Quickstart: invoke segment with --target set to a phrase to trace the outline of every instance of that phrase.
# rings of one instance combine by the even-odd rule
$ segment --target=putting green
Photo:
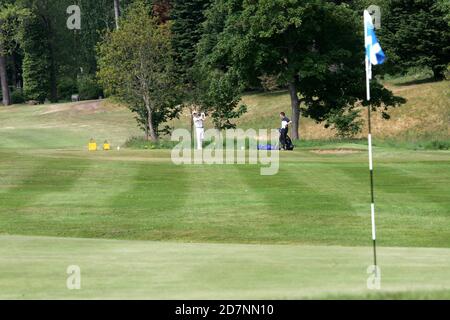
[[[366,285],[367,277],[366,270],[371,261],[371,248],[359,247],[282,245],[252,245],[179,243],[139,241],[100,240],[41,237],[0,236],[0,289],[0,299],[117,299],[274,299],[325,298],[337,295],[346,295],[357,298],[368,297],[375,294],[379,297],[389,297],[394,291],[398,297],[414,295],[450,298],[450,249],[416,248],[381,248],[379,254],[382,276],[381,291],[368,290]],[[66,286],[66,270],[69,265],[78,265],[81,270],[81,290],[68,290]]]

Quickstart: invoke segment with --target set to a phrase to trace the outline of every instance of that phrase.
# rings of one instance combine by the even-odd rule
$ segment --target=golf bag
[[[291,139],[288,135],[286,135],[285,148],[290,151],[294,150],[294,145]]]
[[[284,146],[285,150],[289,150],[290,151],[294,150],[294,145],[290,137],[286,134],[284,141]],[[280,136],[280,149],[282,148],[283,144],[282,134],[282,130],[280,129],[279,128]]]

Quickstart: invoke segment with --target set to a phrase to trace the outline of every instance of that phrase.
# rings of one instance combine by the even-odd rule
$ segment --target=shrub
[[[58,99],[65,100],[70,100],[72,95],[72,94],[76,94],[78,91],[77,84],[75,80],[69,77],[65,77],[58,81]]]
[[[330,113],[325,126],[327,128],[331,127],[336,130],[336,136],[340,138],[351,138],[355,136],[360,133],[364,122],[360,119],[359,110],[350,110],[346,111],[342,110],[337,110],[331,113]]]
[[[159,140],[158,142],[153,142],[149,140],[148,140],[144,137],[131,137],[126,141],[124,145],[126,148],[137,149],[171,149],[176,146],[179,142],[175,142],[163,140]]]
[[[102,94],[102,89],[100,85],[98,83],[94,75],[85,75],[79,77],[77,82],[78,92],[79,95],[81,100],[85,100],[98,99]]]
[[[25,97],[22,91],[20,90],[13,90],[11,94],[11,100],[13,104],[20,104],[25,102]]]

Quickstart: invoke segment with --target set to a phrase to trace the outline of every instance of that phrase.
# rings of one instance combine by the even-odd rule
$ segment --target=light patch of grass
[[[382,276],[381,291],[367,290],[367,269],[371,262],[371,247],[361,247],[284,245],[252,245],[180,243],[34,237],[0,236],[0,299],[263,299],[356,298],[398,299],[407,298],[448,298],[450,290],[450,249],[414,248],[381,248],[379,254]],[[81,270],[81,290],[68,290],[66,286],[67,275],[66,270],[69,265],[78,265]]]
[[[34,106],[24,105],[16,105],[5,107],[0,107],[0,148],[38,149],[43,148],[55,149],[66,148],[87,149],[87,145],[90,139],[94,138],[100,144],[107,140],[114,146],[121,146],[131,136],[140,134],[132,114],[127,108],[110,104],[105,100],[103,101],[90,101],[79,103],[50,104]]]

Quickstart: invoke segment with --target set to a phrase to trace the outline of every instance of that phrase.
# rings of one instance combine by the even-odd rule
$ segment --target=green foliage
[[[50,75],[48,71],[51,67],[50,54],[48,43],[49,40],[45,28],[44,21],[35,15],[32,15],[24,20],[24,29],[21,42],[24,53],[23,67],[24,93],[27,99],[31,100],[35,100],[43,103],[48,96],[50,91]]]
[[[82,75],[77,79],[77,83],[78,93],[80,95],[80,99],[82,100],[86,100],[97,99],[102,95],[102,89],[94,75]]]
[[[1,27],[0,38],[0,43],[2,44],[3,54],[8,54],[12,53],[17,46],[20,41],[21,33],[21,29],[23,22],[30,14],[29,10],[10,3],[4,5],[0,2],[0,23]]]
[[[209,75],[203,83],[203,86],[205,92],[202,96],[202,104],[205,110],[210,111],[215,128],[220,130],[225,129],[229,129],[237,127],[231,120],[238,118],[247,111],[246,105],[240,104],[241,97],[240,94],[243,90],[243,85],[234,69],[230,69],[225,73],[222,72],[216,69],[208,69],[204,68],[203,71]]]
[[[78,91],[77,84],[75,80],[69,77],[64,77],[58,80],[58,99],[63,100],[70,100],[72,94],[76,94]]]
[[[134,137],[130,138],[125,142],[124,147],[134,149],[172,149],[180,142],[174,142],[170,141],[162,140],[161,139],[156,142],[150,141],[141,137]]]
[[[25,96],[24,96],[22,91],[20,90],[13,90],[11,94],[11,100],[12,104],[20,104],[25,102]]]
[[[238,118],[246,112],[246,106],[239,103],[241,99],[241,95],[245,87],[245,83],[242,77],[242,72],[223,59],[221,59],[219,36],[222,32],[225,26],[226,15],[229,10],[230,2],[217,0],[213,3],[212,7],[205,11],[206,20],[203,25],[203,34],[198,46],[197,62],[195,66],[195,77],[199,84],[199,93],[198,102],[204,110],[209,112],[212,116],[214,125],[218,129],[234,128],[235,124],[231,121]]]
[[[383,15],[383,26],[380,33],[380,37],[386,50],[389,65],[391,69],[398,71],[404,71],[410,67],[429,67],[433,70],[435,79],[440,80],[444,78],[444,72],[450,62],[450,30],[449,26],[450,6],[447,1],[425,0],[392,0],[390,4],[390,10]]]
[[[327,122],[325,126],[327,128],[331,126],[337,131],[337,136],[343,138],[350,138],[355,136],[362,131],[361,130],[364,123],[359,117],[360,115],[360,110],[353,110],[345,111],[341,110],[336,110],[332,112],[328,115]]]
[[[78,66],[83,68],[84,72],[89,74],[93,74],[97,71],[96,46],[105,30],[111,30],[115,28],[114,17],[113,0],[98,0],[94,1],[90,0],[80,0],[79,5],[81,10],[82,28],[82,32],[74,34],[74,40],[76,41],[78,58],[76,62]]]
[[[205,64],[222,71],[225,75],[231,69],[236,90],[244,88],[238,81],[244,81],[248,84],[263,76],[272,76],[277,78],[281,86],[290,88],[292,101],[294,129],[293,135],[295,139],[297,130],[300,102],[304,114],[319,122],[326,121],[330,118],[336,122],[336,115],[351,114],[352,109],[365,98],[364,68],[362,63],[364,59],[363,33],[360,20],[361,14],[344,4],[339,5],[323,0],[296,1],[284,0],[236,1],[216,0],[207,13],[207,20],[204,27],[205,33],[200,43],[200,53]],[[404,102],[402,98],[396,97],[379,83],[373,82],[371,107],[394,107]],[[355,130],[357,123],[348,123],[350,132]]]
[[[171,28],[172,32],[172,40],[178,72],[184,75],[194,66],[196,57],[196,48],[202,33],[201,25],[205,19],[204,12],[212,0],[174,0],[171,12],[171,17],[173,21]]]
[[[174,66],[169,26],[165,24],[158,24],[158,20],[150,15],[151,10],[144,2],[138,1],[129,7],[129,9],[122,20],[120,29],[108,33],[98,48],[99,64],[98,77],[107,94],[113,95],[126,104],[135,113],[139,126],[145,130],[147,136],[156,142],[160,129],[160,124],[177,116],[180,110],[178,103],[178,88]]]
[[[171,26],[172,42],[173,47],[176,72],[181,84],[181,89],[183,93],[183,104],[191,106],[198,102],[202,88],[199,87],[199,82],[201,78],[196,77],[196,71],[194,67],[196,63],[197,46],[202,34],[202,24],[205,19],[204,12],[212,0],[176,0],[172,1],[171,16],[172,22]]]

